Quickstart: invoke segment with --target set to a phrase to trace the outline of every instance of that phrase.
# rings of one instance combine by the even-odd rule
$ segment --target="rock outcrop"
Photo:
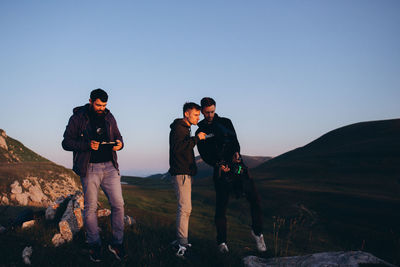
[[[73,239],[73,235],[79,231],[83,227],[83,222],[82,211],[84,207],[84,201],[82,192],[78,191],[73,195],[68,197],[63,201],[68,201],[67,207],[59,223],[59,227],[60,233],[55,235],[53,238],[53,244],[57,243],[59,245],[65,242],[69,242]],[[53,209],[53,205],[48,208]]]
[[[83,227],[83,220],[84,200],[82,191],[77,191],[74,195],[70,195],[66,197],[61,197],[49,206],[46,210],[45,216],[47,220],[54,220],[57,212],[62,206],[66,206],[65,210],[58,225],[59,225],[59,233],[57,233],[53,236],[52,241],[53,245],[57,247],[63,244],[72,240],[74,235]],[[109,216],[112,212],[108,209],[97,209],[97,217]],[[125,216],[124,221],[126,225],[130,225],[136,222],[131,216]]]
[[[1,129],[0,130],[0,148],[2,148],[6,150],[8,150],[8,148],[6,140],[7,136],[5,131]]]
[[[61,196],[65,196],[69,194],[74,194],[76,190],[80,190],[81,186],[79,178],[73,171],[62,166],[56,164],[34,152],[17,140],[7,136],[5,131],[0,128],[0,205],[14,205],[27,206],[46,207],[55,200]]]
[[[361,251],[350,251],[348,252],[326,252],[313,254],[302,256],[286,257],[265,259],[254,256],[248,256],[243,259],[244,266],[249,267],[271,267],[294,266],[306,266],[321,267],[336,266],[357,267],[361,264],[378,264],[388,266],[396,267],[380,259],[369,253]]]
[[[41,178],[29,176],[21,181],[17,180],[11,183],[9,193],[3,192],[0,198],[0,205],[8,205],[12,204],[15,205],[28,206],[26,205],[41,207],[47,207],[51,203],[61,196],[65,196],[69,194],[73,194],[81,188],[76,183],[73,178],[65,174],[60,174],[61,179],[54,181],[46,181]]]

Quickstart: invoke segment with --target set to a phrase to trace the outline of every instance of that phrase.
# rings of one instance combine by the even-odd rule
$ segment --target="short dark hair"
[[[201,110],[201,107],[197,104],[193,102],[186,102],[183,106],[183,115],[186,111],[194,109],[198,110]]]
[[[209,97],[205,97],[201,99],[201,107],[202,109],[206,107],[208,107],[214,105],[216,106],[216,103],[214,99]]]
[[[97,100],[95,99],[99,99],[103,102],[107,102],[108,100],[108,95],[105,91],[100,88],[91,91],[90,95],[90,99],[93,101]]]

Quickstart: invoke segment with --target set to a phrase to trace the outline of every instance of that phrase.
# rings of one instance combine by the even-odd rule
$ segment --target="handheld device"
[[[206,134],[205,139],[207,139],[213,137],[215,136],[213,135],[215,134],[211,133],[207,135]]]
[[[116,146],[117,144],[117,143],[113,141],[114,142],[101,142],[100,145],[105,146]]]

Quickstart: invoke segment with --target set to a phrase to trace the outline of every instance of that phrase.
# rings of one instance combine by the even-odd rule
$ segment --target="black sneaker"
[[[121,260],[125,257],[125,253],[124,246],[121,244],[117,244],[113,245],[109,244],[108,247],[109,251],[114,254],[114,255],[117,260]]]
[[[89,257],[91,261],[96,262],[101,262],[101,246],[99,245],[89,245]]]

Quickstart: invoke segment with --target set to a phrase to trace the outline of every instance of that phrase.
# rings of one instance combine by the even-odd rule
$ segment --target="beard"
[[[103,117],[105,114],[105,110],[95,110],[93,106],[92,104],[90,110],[92,114],[99,117]]]

